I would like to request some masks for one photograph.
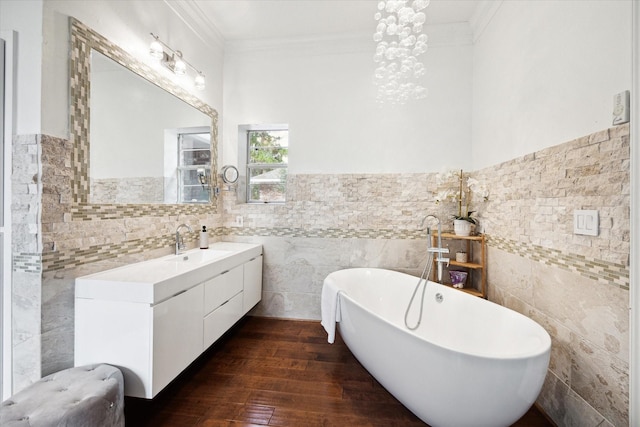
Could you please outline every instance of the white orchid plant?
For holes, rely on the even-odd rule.
[[[488,200],[489,196],[489,192],[487,187],[480,184],[478,180],[467,175],[461,170],[452,170],[442,173],[438,173],[436,179],[437,179],[438,189],[435,196],[435,203],[439,205],[448,202],[457,203],[458,213],[453,215],[454,219],[467,221],[477,225],[477,219],[472,216],[476,211],[470,209],[474,194],[484,202]]]

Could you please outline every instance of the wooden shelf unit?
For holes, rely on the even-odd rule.
[[[464,288],[458,288],[462,291],[483,298],[487,298],[486,267],[486,243],[484,234],[465,236],[459,236],[449,232],[443,232],[441,236],[443,247],[446,240],[453,240],[462,242],[468,257],[468,262],[459,262],[455,261],[455,251],[442,255],[450,258],[449,267],[460,267],[464,269],[469,273]],[[479,288],[473,288],[473,277],[475,271],[480,274],[479,284]],[[433,281],[436,281],[437,265],[436,257],[434,257],[432,273],[431,276]],[[438,240],[438,233],[432,234],[432,246],[436,248]],[[443,269],[443,278],[442,283],[451,286],[451,284],[446,282],[448,268]],[[474,246],[479,246],[480,253],[474,256]]]

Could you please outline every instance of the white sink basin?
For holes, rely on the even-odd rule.
[[[248,261],[253,258],[262,254],[262,246],[254,244],[229,242],[216,242],[208,249],[203,250],[197,249],[190,250],[180,255],[170,255],[117,268],[77,278],[76,283],[76,298],[82,298],[99,299],[156,304],[203,281],[229,270]]]
[[[206,263],[233,253],[233,251],[227,250],[205,249],[203,250],[186,252],[182,254],[167,257],[162,260],[169,262],[197,264],[202,263]]]

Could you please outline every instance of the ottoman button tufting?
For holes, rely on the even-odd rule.
[[[0,405],[0,427],[46,426],[81,426],[124,427],[124,386],[122,373],[118,368],[104,364],[97,364],[67,369],[45,377],[12,396]]]

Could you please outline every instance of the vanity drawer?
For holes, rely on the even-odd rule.
[[[243,296],[241,291],[239,293],[204,318],[204,331],[203,338],[204,349],[206,349],[219,338],[243,316]]]
[[[204,311],[205,315],[211,312],[237,294],[243,290],[243,267],[242,265],[228,271],[205,282],[204,299]]]

